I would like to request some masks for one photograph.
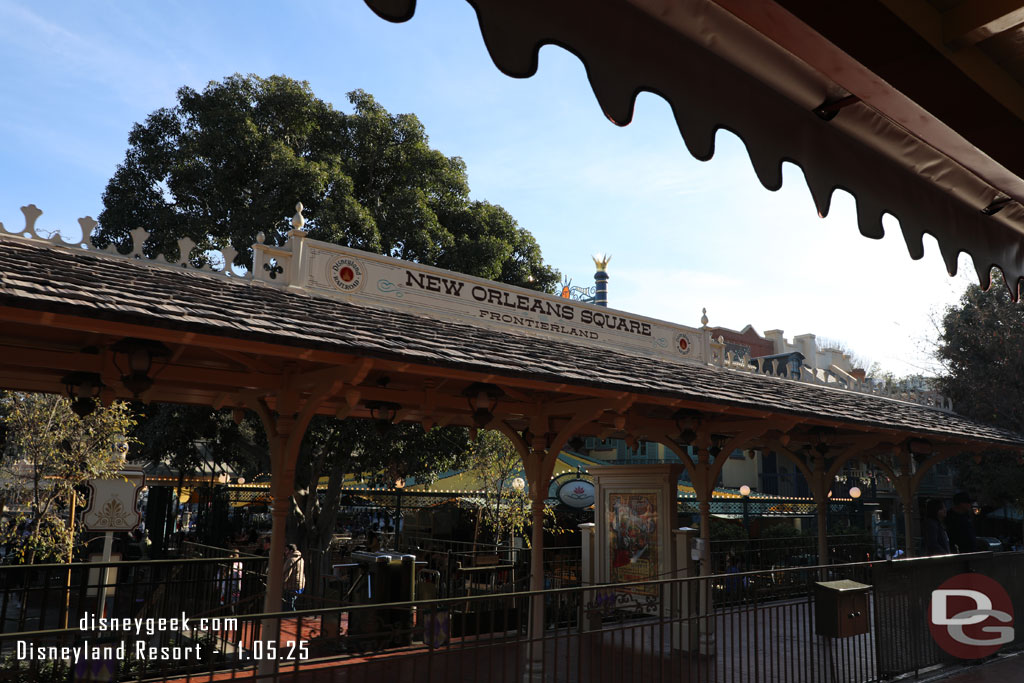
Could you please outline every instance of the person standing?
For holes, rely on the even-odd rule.
[[[880,513],[880,519],[877,525],[876,532],[876,542],[880,558],[883,558],[887,560],[892,559],[897,549],[896,544],[896,536],[891,517],[891,513],[887,510],[883,509]]]
[[[286,608],[291,611],[296,611],[295,604],[298,596],[303,592],[305,583],[304,566],[304,559],[295,544],[288,544],[285,551],[282,596]]]
[[[962,553],[970,553],[976,551],[976,533],[973,526],[973,513],[970,496],[965,492],[958,492],[953,499],[953,506],[946,518],[946,522],[951,549],[955,552]]]
[[[230,562],[221,566],[218,571],[218,584],[220,591],[220,605],[230,605],[232,614],[241,596],[241,587],[243,576],[243,564],[240,559],[240,554],[238,550],[233,550],[230,556]]]
[[[948,534],[943,523],[946,517],[946,510],[944,502],[940,499],[932,499],[927,502],[925,517],[922,524],[923,540],[923,554],[927,556],[936,555],[947,555],[951,552]]]

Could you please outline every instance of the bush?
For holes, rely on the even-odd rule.
[[[786,522],[775,522],[762,527],[760,536],[762,539],[777,538],[796,538],[802,535],[801,531],[791,524]]]
[[[710,527],[710,537],[712,541],[745,540],[749,537],[747,531],[740,523],[730,520],[723,520],[712,516]]]

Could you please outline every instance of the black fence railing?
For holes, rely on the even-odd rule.
[[[81,673],[81,665],[104,670],[115,680],[180,681],[219,678],[262,680],[318,680],[330,666],[332,679],[354,681],[395,680],[412,683],[439,681],[520,682],[529,670],[535,680],[555,682],[688,681],[694,683],[790,681],[822,681],[829,668],[851,674],[834,681],[875,680],[873,643],[869,635],[858,636],[840,646],[815,636],[813,595],[809,582],[818,577],[863,579],[871,569],[866,564],[799,570],[804,581],[804,596],[786,600],[762,601],[756,591],[757,573],[442,599],[267,614],[247,614],[147,625],[111,632],[75,628],[0,634],[0,676],[27,681],[67,680]],[[66,660],[22,655],[88,647],[96,658]],[[715,592],[734,591],[737,599],[727,607],[713,607]],[[541,630],[531,631],[532,614],[540,614]],[[792,643],[792,656],[780,655]]]
[[[921,670],[939,663],[955,662],[956,658],[940,648],[929,629],[916,627],[922,623],[929,624],[933,590],[952,577],[981,575],[994,580],[1003,588],[1010,599],[1014,614],[1021,614],[1024,609],[1024,552],[1002,553],[979,552],[970,554],[911,559],[897,562],[880,563],[873,568],[874,598],[875,602],[874,625],[878,642],[878,665],[880,675],[889,678]],[[1007,625],[990,619],[985,626],[975,626],[982,634],[967,628],[966,637],[990,640],[995,636],[990,628]],[[1024,647],[1024,629],[1017,627],[1012,646]],[[965,599],[967,608],[974,608],[972,599]],[[999,604],[993,604],[993,609],[1000,609]]]
[[[262,610],[267,559],[255,557],[90,563],[0,566],[0,629],[4,632],[40,631],[72,627],[84,620],[100,617],[124,619],[159,617],[184,613],[191,615],[217,615],[258,612]]]
[[[251,549],[245,549],[225,548],[186,540],[182,542],[179,551],[180,558],[184,559],[193,558],[228,558],[236,555],[244,557],[260,557],[261,555]]]
[[[728,572],[733,566],[738,571],[760,570],[812,565],[819,564],[817,540],[816,536],[791,536],[793,537],[717,540],[711,541],[711,554],[712,566],[715,572]],[[829,535],[827,545],[829,554],[827,562],[838,564],[882,559],[878,546],[869,533]]]
[[[448,597],[475,594],[466,583],[486,584],[491,587],[485,592],[512,592],[528,590],[531,567],[532,549],[509,545],[474,543],[409,536],[402,539],[401,551],[415,554],[426,569],[437,571],[439,579],[438,597]],[[548,589],[567,588],[580,585],[581,547],[577,546],[547,547],[543,549],[544,586]]]
[[[169,593],[182,594],[181,601],[160,606],[168,612],[146,611],[112,629],[86,622],[57,627],[4,628],[0,637],[0,681],[65,681],[103,673],[118,681],[176,681],[225,679],[315,681],[325,677],[346,681],[400,680],[404,683],[443,681],[520,682],[528,672],[531,679],[553,683],[607,682],[770,683],[858,683],[878,681],[952,661],[931,639],[927,610],[931,592],[951,577],[967,572],[981,573],[999,582],[1010,596],[1016,613],[1024,608],[1024,553],[981,553],[965,556],[808,566],[677,579],[502,594],[475,595],[264,614],[203,609],[215,603],[199,571],[195,587],[172,583]],[[815,583],[850,579],[866,586],[855,607],[844,607]],[[213,560],[190,560],[180,572],[217,565]],[[1024,629],[1018,629],[1005,650],[1024,648]],[[115,602],[110,615],[128,615]],[[785,585],[785,594],[765,587]],[[142,594],[158,588],[149,582]]]

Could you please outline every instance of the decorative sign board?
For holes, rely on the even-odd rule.
[[[571,507],[579,509],[587,508],[594,504],[595,500],[595,491],[592,483],[583,479],[571,479],[561,483],[557,491],[556,496],[561,502]]]
[[[621,583],[654,580],[659,577],[659,545],[658,540],[659,514],[663,514],[657,490],[645,491],[627,491],[609,492],[605,514],[608,526],[608,545],[611,583]],[[626,587],[625,592],[643,595],[657,595],[657,586]]]
[[[705,331],[538,292],[305,238],[293,233],[289,249],[254,244],[254,276],[270,285],[300,287],[312,293],[339,298],[363,305],[390,308],[447,320],[457,320],[507,331],[514,330],[535,336],[570,341],[604,349],[616,349],[671,360],[692,360],[704,362],[708,356]],[[285,272],[279,274],[275,269],[282,264]]]
[[[90,488],[89,505],[82,518],[84,526],[91,531],[127,531],[137,528],[142,520],[137,505],[137,494],[144,481],[144,473],[140,470],[121,470],[114,479],[93,479],[88,482]]]
[[[675,486],[683,465],[667,464],[663,465],[623,466],[591,466],[589,472],[594,478],[596,499],[595,508],[596,539],[594,555],[596,579],[599,583],[622,583],[657,580],[675,570],[671,531],[677,519]],[[630,601],[648,606],[658,597],[658,586],[629,586],[617,589],[619,605],[624,604],[622,595],[631,596]]]

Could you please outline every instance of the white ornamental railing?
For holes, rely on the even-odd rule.
[[[825,374],[823,378],[801,364],[798,378],[794,377],[783,360],[776,358],[752,358],[748,355],[737,356],[727,351],[725,343],[720,339],[710,341],[711,355],[711,364],[725,369],[752,374],[768,375],[773,377],[876,396],[917,404],[946,412],[953,412],[952,401],[934,391],[914,389],[906,386],[897,386],[869,380],[860,381],[846,373],[842,373],[845,377],[831,369],[818,371]]]

